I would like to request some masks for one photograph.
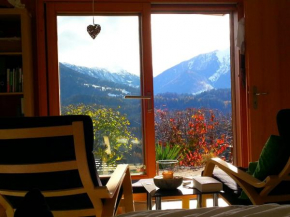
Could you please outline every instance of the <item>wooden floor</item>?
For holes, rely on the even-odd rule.
[[[162,202],[162,209],[180,209],[182,208],[182,204],[181,200],[168,200]],[[135,211],[147,210],[147,205],[145,201],[143,203],[143,201],[141,202],[135,202]],[[191,199],[193,200],[190,200],[190,209],[195,209],[197,204],[197,202],[195,199]],[[221,198],[219,198],[219,206],[222,207],[228,206],[228,204]],[[5,211],[1,205],[0,208],[0,217],[6,217]],[[213,202],[212,199],[207,199],[207,207],[211,207],[213,206]],[[156,208],[154,203],[153,208],[154,211]]]

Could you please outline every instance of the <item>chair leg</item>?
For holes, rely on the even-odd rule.
[[[102,214],[98,216],[105,217],[110,217],[115,216],[116,213],[114,212],[116,211],[115,208],[116,203],[118,194],[117,192],[113,197],[109,199],[105,199],[104,202],[103,207],[101,213]],[[100,210],[96,210],[97,212]]]
[[[202,195],[201,206],[203,207],[207,207],[207,199],[213,198],[212,197],[212,196],[208,194],[204,194]]]
[[[124,203],[125,213],[130,212],[135,210],[134,206],[133,197],[133,190],[132,185],[130,171],[128,166],[123,182],[123,187]]]
[[[0,205],[0,217],[7,217],[6,212],[3,206]]]
[[[190,207],[189,208],[190,200],[189,198],[182,198],[182,208],[185,209],[189,209]]]
[[[14,217],[14,210],[10,204],[0,195],[0,217]]]

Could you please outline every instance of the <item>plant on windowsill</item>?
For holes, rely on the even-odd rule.
[[[161,142],[157,142],[155,146],[156,156],[156,161],[161,160],[177,160],[182,157],[182,147],[179,145],[175,144],[173,145],[168,143],[162,144]]]

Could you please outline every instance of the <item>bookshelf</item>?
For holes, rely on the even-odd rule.
[[[33,75],[32,57],[31,38],[31,19],[29,14],[26,9],[8,8],[0,8],[0,86],[0,116],[10,116],[34,116]]]

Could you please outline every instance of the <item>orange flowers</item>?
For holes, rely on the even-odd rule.
[[[157,140],[171,144],[178,144],[183,146],[183,159],[180,159],[180,165],[187,166],[199,166],[204,163],[204,159],[207,155],[224,157],[226,151],[228,152],[227,145],[232,143],[231,121],[227,120],[227,117],[216,111],[208,109],[200,109],[191,108],[181,111],[164,111],[159,108],[155,114],[155,132]]]

